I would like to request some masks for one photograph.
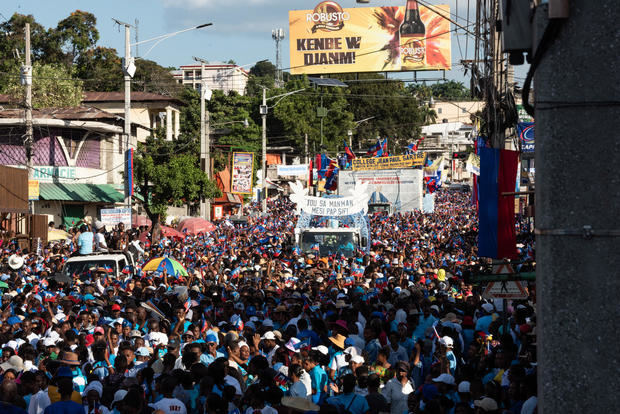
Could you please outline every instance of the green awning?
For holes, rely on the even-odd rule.
[[[124,195],[115,189],[114,185],[106,184],[77,184],[71,183],[67,184],[63,183],[40,183],[40,198],[46,200],[75,201],[98,203],[114,203],[124,201]]]

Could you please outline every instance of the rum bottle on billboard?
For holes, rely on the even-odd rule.
[[[425,36],[425,26],[421,19],[417,0],[407,0],[405,15],[404,19],[400,27],[400,46],[401,70],[414,70],[423,68],[425,65],[426,47]]]

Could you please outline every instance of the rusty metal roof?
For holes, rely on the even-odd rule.
[[[74,120],[90,120],[94,121],[103,120],[118,120],[119,122],[123,119],[117,115],[93,107],[83,106],[76,107],[54,108],[49,108],[33,109],[33,119],[51,119]],[[5,109],[0,111],[0,118],[24,118],[24,109]]]
[[[84,92],[83,102],[87,103],[100,102],[124,102],[124,92]],[[140,102],[170,102],[178,104],[182,104],[182,102],[176,98],[169,96],[154,93],[131,91],[131,101]]]

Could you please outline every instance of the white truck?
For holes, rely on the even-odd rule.
[[[65,263],[61,273],[66,277],[71,278],[73,274],[83,275],[92,269],[96,269],[102,267],[109,269],[111,278],[120,278],[123,270],[127,265],[132,267],[135,265],[133,256],[128,252],[112,251],[105,253],[95,253],[87,255],[70,257]]]
[[[367,250],[368,246],[368,237],[363,236],[360,228],[341,228],[320,227],[316,228],[295,228],[295,241],[297,246],[305,253],[314,253],[321,256],[328,256],[334,254],[341,254],[347,257],[352,257],[357,250]]]

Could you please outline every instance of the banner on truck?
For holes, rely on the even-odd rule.
[[[352,8],[343,9],[336,1],[323,1],[317,4],[313,10],[299,10],[289,11],[290,53],[290,74],[326,74],[360,72],[376,72],[451,69],[451,47],[449,15],[451,8],[447,5],[424,5],[403,0],[403,6]]]
[[[396,169],[394,170],[380,170],[358,171],[342,170],[339,174],[339,194],[348,195],[353,188],[357,185],[366,184],[369,195],[369,202],[383,203],[387,202],[391,203],[394,212],[401,212],[419,210],[423,209],[423,171],[420,169]]]

